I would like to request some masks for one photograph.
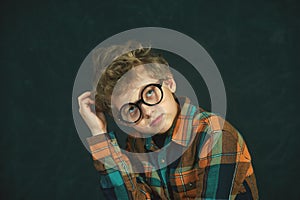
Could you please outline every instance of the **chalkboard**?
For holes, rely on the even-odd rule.
[[[25,1],[2,1],[0,5],[1,32],[0,30],[2,99],[2,129],[0,137],[1,156],[0,191],[0,199],[102,199],[103,195],[99,188],[99,177],[93,166],[90,154],[82,144],[75,128],[72,116],[72,88],[78,70],[86,55],[99,43],[113,35],[126,30],[139,27],[164,27],[181,32],[191,37],[203,46],[213,59],[218,67],[223,79],[227,94],[227,119],[243,134],[251,153],[261,199],[299,199],[300,193],[298,188],[300,184],[299,161],[300,134],[296,127],[299,122],[299,57],[299,35],[300,25],[299,2],[294,0],[238,1],[233,0],[223,1],[185,1],[181,0],[149,1],[60,1],[56,0],[36,1],[31,0]],[[210,110],[210,100],[206,93],[203,97],[203,108]],[[166,52],[171,64],[185,61],[178,61]],[[207,92],[205,86],[199,85],[195,90]],[[187,74],[194,74],[191,70]]]

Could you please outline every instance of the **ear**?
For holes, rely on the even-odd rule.
[[[176,89],[176,83],[173,77],[169,77],[168,79],[164,81],[164,82],[166,86],[167,87],[168,87],[171,92],[174,93],[175,93]]]

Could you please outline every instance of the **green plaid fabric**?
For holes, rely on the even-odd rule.
[[[165,163],[172,155],[173,151],[168,151],[161,153],[156,161],[149,159],[149,163],[145,160],[139,164],[145,168],[145,173],[133,173],[135,167],[132,162],[121,150],[113,132],[94,136],[87,139],[93,156],[94,164],[100,175],[100,185],[107,199],[135,199],[139,200],[144,199],[258,199],[258,192],[250,155],[246,145],[240,133],[230,124],[219,116],[196,107],[191,104],[189,99],[186,98],[180,101],[181,111],[172,128],[165,136],[164,144],[182,148],[182,155],[170,164],[162,167],[156,170],[152,162],[160,162]],[[160,148],[154,140],[155,137],[144,138],[129,136],[127,140],[127,151],[138,153],[146,153],[158,151]]]

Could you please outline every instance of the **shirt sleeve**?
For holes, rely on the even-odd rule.
[[[151,189],[144,181],[139,181],[143,179],[138,173],[132,173],[132,166],[130,161],[127,156],[122,153],[113,132],[93,136],[86,139],[89,145],[96,170],[100,173],[100,185],[106,198],[111,200],[114,199],[142,199],[151,199],[152,194]]]
[[[255,176],[253,170],[250,154],[244,140],[239,132],[225,120],[215,115],[213,115],[207,118],[207,125],[205,130],[203,133],[203,138],[199,155],[199,167],[200,171],[199,174],[200,184],[199,186],[201,199],[258,199],[258,193]]]

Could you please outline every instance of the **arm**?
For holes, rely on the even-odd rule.
[[[131,163],[127,156],[121,153],[120,148],[112,132],[108,134],[103,134],[91,137],[87,139],[90,146],[92,156],[94,161],[94,165],[96,169],[100,175],[100,184],[103,191],[106,196],[115,199],[150,199],[152,192],[150,187],[146,183],[142,181],[142,177],[138,174],[134,173],[131,173],[132,169]]]
[[[207,139],[202,146],[199,157],[200,180],[203,180],[200,185],[202,198],[223,199],[258,199],[258,193],[256,185],[256,181],[251,162],[251,157],[244,140],[238,131],[227,122],[221,118],[216,116],[210,116],[207,120],[206,134]],[[220,124],[224,123],[223,128]]]
[[[90,106],[95,103],[90,97],[91,93],[90,92],[86,92],[78,97],[79,111],[82,117],[91,131],[93,136],[87,139],[91,152],[94,161],[94,165],[100,175],[100,184],[107,199],[150,199],[151,189],[144,181],[138,181],[142,179],[138,174],[132,173],[131,164],[127,156],[121,153],[120,148],[113,133],[107,133],[107,128],[105,116],[102,112],[92,113]]]

